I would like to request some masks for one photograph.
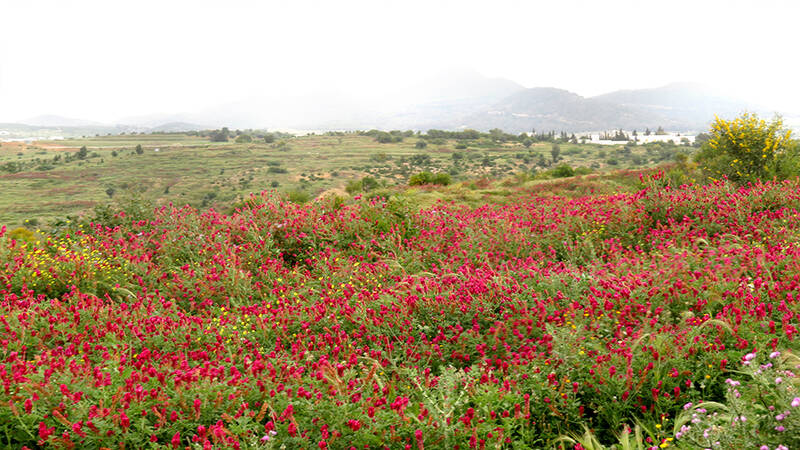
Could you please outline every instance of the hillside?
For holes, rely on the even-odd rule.
[[[533,88],[516,93],[494,104],[487,110],[469,116],[462,121],[460,127],[482,129],[499,128],[513,133],[528,132],[532,130],[563,130],[569,132],[578,132],[591,130],[626,129],[653,127],[659,125],[672,126],[675,122],[669,122],[659,115],[642,109],[591,98],[587,99],[571,92],[553,88]]]
[[[676,83],[652,89],[628,90],[617,91],[594,97],[595,100],[612,103],[625,107],[637,108],[641,112],[663,117],[679,125],[691,127],[707,123],[716,115],[727,118],[736,116],[746,110],[757,112],[768,117],[775,111],[764,111],[757,105],[743,101],[731,99],[712,92],[709,88],[699,84],[689,83]]]

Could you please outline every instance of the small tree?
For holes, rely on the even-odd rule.
[[[415,148],[419,149],[423,149],[427,147],[427,143],[425,140],[419,139],[415,144]]]
[[[235,140],[236,143],[248,143],[252,142],[252,137],[248,134],[240,134]]]
[[[140,155],[143,154],[143,149],[141,145],[142,144],[137,144],[136,148],[135,149],[136,154]]]
[[[88,150],[86,146],[82,146],[79,150],[76,155],[77,158],[81,160],[85,159],[88,155]]]
[[[558,162],[560,153],[560,148],[559,144],[554,143],[551,148],[551,154],[553,162]]]
[[[774,178],[783,179],[798,174],[798,143],[790,139],[791,131],[784,128],[782,119],[777,117],[768,123],[755,114],[745,113],[739,117],[730,121],[718,118],[714,121],[709,132],[709,138],[703,145],[694,159],[710,179],[725,177],[738,184],[742,184]]]

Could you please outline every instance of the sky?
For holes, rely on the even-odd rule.
[[[655,87],[674,82],[697,81],[776,110],[800,111],[800,91],[796,82],[800,61],[797,50],[800,1],[681,1],[526,1],[344,0],[340,1],[66,0],[0,0],[0,122],[18,121],[47,113],[111,123],[125,117],[155,113],[192,112],[260,95],[313,95],[317,92],[333,92],[356,99],[377,99],[389,91],[398,92],[438,73],[469,68],[486,76],[509,78],[527,87],[552,86],[589,96],[620,89]]]

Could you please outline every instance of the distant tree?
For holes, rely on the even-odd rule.
[[[695,140],[693,146],[698,148],[710,140],[711,136],[707,133],[699,133],[695,138]]]
[[[220,130],[212,133],[210,139],[213,142],[226,142],[229,140],[230,132],[227,127],[224,127]]]
[[[427,147],[427,143],[425,140],[419,139],[415,144],[415,148],[419,149],[423,149]]]
[[[112,198],[115,192],[115,189],[112,187],[108,187],[105,192],[109,197],[110,198]]]
[[[235,142],[238,143],[248,143],[252,142],[252,137],[248,134],[240,134],[240,135],[236,137]]]
[[[559,144],[555,143],[554,143],[551,148],[551,154],[553,162],[558,162],[561,149],[560,148]]]
[[[533,142],[530,138],[526,138],[523,142],[523,146],[526,148],[530,148],[532,146]]]
[[[271,133],[267,133],[264,137],[264,139],[265,143],[270,144],[274,142],[275,140],[275,135]]]
[[[655,135],[665,135],[667,134],[665,130],[664,130],[660,125],[655,133]]]
[[[140,155],[144,152],[142,147],[141,144],[137,144],[136,148],[135,149],[136,154]]]
[[[646,136],[650,136],[651,134],[651,130],[650,132],[649,128],[646,128],[644,135]]]

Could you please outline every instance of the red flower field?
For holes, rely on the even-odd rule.
[[[119,214],[105,223],[72,223],[58,235],[40,234],[24,239],[0,238],[0,443],[10,448],[369,448],[452,449],[582,447],[572,439],[588,430],[602,443],[617,443],[620,431],[642,427],[642,440],[654,448],[682,445],[676,434],[685,404],[725,401],[732,380],[740,380],[742,363],[776,352],[775,362],[792,354],[800,337],[800,188],[796,182],[768,183],[739,188],[724,183],[658,188],[657,174],[637,192],[569,198],[520,191],[513,203],[472,208],[445,202],[420,211],[400,200],[362,199],[348,205],[329,200],[299,207],[262,193],[232,215],[166,207],[138,218]],[[759,439],[769,446],[800,444],[797,421],[779,419],[781,424],[761,421]],[[782,376],[789,401],[798,396],[793,375]]]

